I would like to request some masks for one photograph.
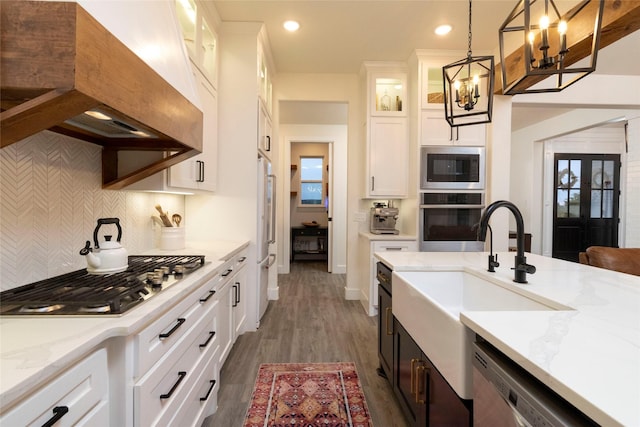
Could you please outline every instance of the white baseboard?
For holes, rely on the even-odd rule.
[[[345,299],[348,300],[360,300],[360,289],[358,288],[351,288],[345,287]]]
[[[276,288],[268,288],[268,299],[271,300],[278,300],[279,298],[279,287],[274,287]]]

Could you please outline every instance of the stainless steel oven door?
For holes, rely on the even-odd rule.
[[[486,164],[484,147],[459,147],[437,146],[425,146],[421,148],[420,167],[420,190],[482,190],[485,186],[485,176]]]
[[[480,221],[483,206],[475,205],[420,205],[420,251],[429,251],[438,252],[449,251],[453,252],[484,251],[484,242],[478,241],[476,236],[477,232],[477,225]]]

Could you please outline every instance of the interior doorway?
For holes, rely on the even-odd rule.
[[[580,154],[556,153],[554,157],[554,177],[553,242],[552,257],[578,262],[578,254],[591,245],[618,247],[618,237],[620,184],[620,155],[612,154]]]
[[[326,271],[331,272],[331,247],[330,242],[332,218],[330,214],[331,208],[331,186],[332,156],[333,142],[323,142],[293,141],[291,145],[290,154],[290,202],[289,213],[291,229],[290,262],[297,262],[318,261],[326,263],[327,267]]]
[[[328,161],[323,166],[328,180],[325,184],[324,193],[328,196],[323,201],[327,238],[322,249],[327,251],[327,271],[336,274],[346,274],[347,239],[348,125],[348,106],[347,102],[285,101],[280,100],[279,105],[279,137],[282,141],[280,162],[282,192],[288,196],[280,198],[282,202],[282,245],[277,248],[283,262],[279,274],[289,274],[291,265],[292,227],[301,226],[302,221],[313,221],[313,218],[292,218],[291,212],[294,205],[300,204],[300,199],[295,197],[294,192],[300,192],[291,178],[297,173],[292,169],[300,167],[300,159],[291,155],[296,145],[300,143],[324,145],[328,150]],[[314,247],[319,248],[318,239]]]

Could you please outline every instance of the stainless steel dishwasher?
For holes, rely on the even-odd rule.
[[[486,342],[475,342],[473,358],[474,427],[513,427],[599,426],[585,415]]]

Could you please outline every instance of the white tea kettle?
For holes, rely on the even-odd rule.
[[[93,250],[90,246],[92,242],[86,241],[85,247],[80,250],[80,255],[86,256],[87,266],[87,272],[90,274],[107,274],[125,271],[128,267],[128,255],[126,249],[120,245],[122,234],[122,229],[118,218],[102,218],[97,220],[97,225],[93,232],[94,246]],[[111,235],[104,235],[104,240],[98,243],[98,230],[104,224],[115,224],[118,231],[117,240],[114,242]]]

